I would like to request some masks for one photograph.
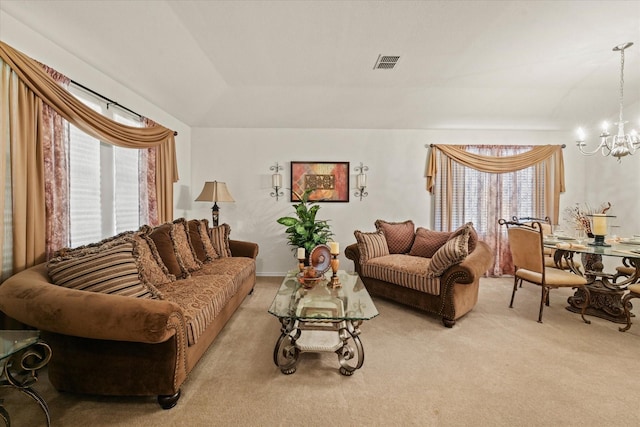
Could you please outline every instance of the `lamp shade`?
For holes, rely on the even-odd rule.
[[[235,201],[227,188],[226,183],[222,182],[214,181],[210,182],[205,182],[204,186],[199,196],[194,201],[230,202],[234,202]]]

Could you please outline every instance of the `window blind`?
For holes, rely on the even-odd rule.
[[[72,247],[88,244],[125,231],[135,230],[140,227],[139,200],[139,180],[138,176],[140,150],[123,148],[102,142],[71,126],[69,155],[70,159],[70,241]],[[87,99],[81,95],[75,94],[86,104],[119,122],[131,126],[141,126],[140,122],[109,109],[105,106]]]

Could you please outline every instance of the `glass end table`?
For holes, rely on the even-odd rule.
[[[49,362],[51,355],[51,348],[40,339],[40,332],[32,330],[0,330],[0,361],[2,369],[0,376],[0,387],[9,387],[14,388],[27,395],[39,404],[46,417],[46,424],[50,427],[50,418],[49,411],[46,401],[31,387],[37,380],[37,371],[45,366]],[[10,427],[10,417],[0,398],[0,417],[7,427]]]
[[[298,270],[291,270],[285,277],[269,309],[269,313],[277,317],[281,323],[281,334],[276,343],[273,355],[274,362],[285,375],[295,373],[300,352],[334,352],[338,354],[341,374],[349,376],[362,367],[364,360],[364,351],[360,338],[360,325],[365,321],[377,316],[378,312],[364,285],[357,274],[349,274],[341,270],[337,274],[340,283],[340,287],[331,287],[331,270],[312,288],[308,289],[300,284],[297,277]]]

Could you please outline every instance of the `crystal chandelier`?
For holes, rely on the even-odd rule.
[[[631,130],[629,134],[625,133],[624,124],[628,122],[623,121],[623,105],[624,71],[624,50],[633,45],[632,41],[613,47],[613,51],[620,51],[621,57],[620,89],[619,114],[619,121],[615,123],[618,127],[617,134],[612,136],[608,130],[609,123],[604,122],[600,136],[600,144],[592,151],[585,151],[586,144],[585,141],[585,132],[581,127],[577,131],[578,135],[577,146],[582,154],[587,155],[592,155],[600,151],[603,156],[611,155],[619,160],[623,157],[632,154],[640,147],[640,139],[635,129]]]

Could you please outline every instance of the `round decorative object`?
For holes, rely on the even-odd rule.
[[[313,248],[311,252],[309,257],[309,261],[310,265],[314,267],[319,273],[325,273],[330,267],[331,255],[329,246],[325,244],[320,244]]]

